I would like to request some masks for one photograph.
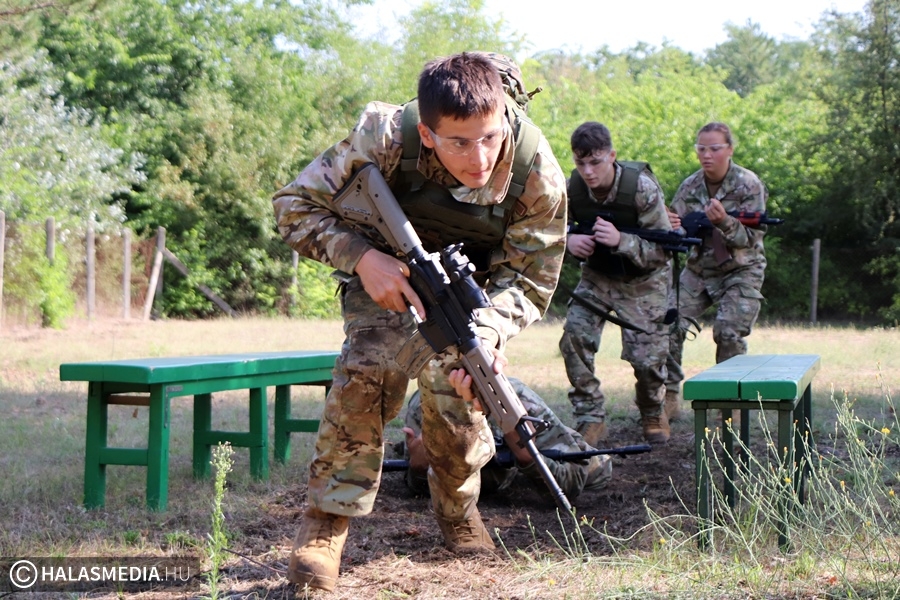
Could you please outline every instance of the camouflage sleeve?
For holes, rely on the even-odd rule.
[[[562,422],[539,395],[518,379],[509,378],[527,413],[532,416],[546,421],[551,425],[535,437],[535,444],[539,451],[556,450],[563,452],[579,452],[589,450],[589,446],[578,436]],[[588,460],[574,461],[557,461],[545,458],[548,468],[565,494],[570,498],[576,498],[582,491],[586,481]],[[519,469],[529,477],[542,481],[536,466],[533,464]]]
[[[671,226],[666,213],[664,194],[655,177],[644,172],[640,175],[635,196],[635,204],[638,211],[638,226],[642,229],[650,229],[670,231]],[[663,268],[668,265],[668,255],[658,244],[643,239],[635,234],[623,233],[618,246],[612,252],[627,257],[633,264],[648,271]]]
[[[492,340],[496,337],[496,347],[502,350],[507,340],[532,323],[540,319],[548,308],[557,284],[564,256],[567,206],[566,183],[564,175],[546,140],[542,137],[532,170],[526,182],[525,191],[517,204],[503,244],[493,253],[487,291],[494,305],[491,309],[480,310],[477,322],[481,330],[488,329],[493,334],[482,336]]]
[[[342,221],[332,207],[332,198],[357,168],[372,161],[378,165],[383,174],[393,173],[400,161],[400,107],[373,101],[368,105],[349,136],[318,155],[299,175],[296,180],[276,193],[273,198],[273,206],[279,232],[287,243],[301,255],[352,274],[359,260],[373,245],[367,238]]]
[[[764,184],[753,172],[736,165],[732,165],[720,190],[717,195],[720,199],[726,211],[736,211],[765,212],[768,193]],[[722,233],[728,248],[761,248],[763,238],[766,232],[766,227],[752,228],[744,225],[735,217],[728,215],[724,221],[716,226]]]
[[[670,209],[681,217],[684,217],[687,213],[703,210],[702,204],[696,199],[696,190],[698,179],[702,185],[703,178],[702,171],[697,171],[682,182],[674,195],[670,205]]]

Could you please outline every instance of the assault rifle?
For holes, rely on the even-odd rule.
[[[727,214],[736,218],[742,225],[753,228],[758,228],[764,225],[778,225],[784,223],[784,219],[768,217],[766,211],[728,211]],[[706,231],[711,230],[713,226],[705,212],[701,211],[696,211],[687,214],[681,219],[682,227],[688,235],[692,237],[702,235]]]
[[[377,230],[397,254],[406,260],[410,271],[409,282],[426,309],[425,320],[411,310],[417,323],[417,330],[400,351],[396,360],[410,378],[416,378],[428,362],[436,355],[452,348],[456,350],[465,369],[475,383],[475,391],[485,411],[497,424],[505,436],[514,433],[518,435],[519,442],[534,459],[536,466],[559,507],[571,515],[573,508],[534,445],[534,435],[550,426],[545,421],[529,416],[505,376],[493,371],[494,356],[482,343],[475,331],[474,317],[476,309],[491,307],[490,299],[471,276],[476,269],[461,252],[461,244],[450,245],[438,253],[426,253],[417,234],[376,166],[370,163],[357,170],[334,198],[334,206],[346,221]]]
[[[724,238],[719,230],[713,225],[704,211],[695,211],[687,214],[681,219],[681,227],[688,235],[697,236],[703,236],[711,233],[711,242],[715,258],[720,266],[730,260],[732,256],[726,245]],[[768,217],[765,211],[728,211],[727,214],[737,219],[742,225],[752,228],[759,228],[764,225],[778,225],[783,223],[784,219],[772,218]]]
[[[675,264],[673,275],[673,280],[677,286],[677,275],[679,271],[678,258],[679,253],[688,253],[692,246],[700,246],[703,240],[693,236],[688,236],[679,231],[623,227],[616,227],[622,233],[634,234],[641,238],[659,245],[665,250],[673,253]],[[614,317],[608,312],[570,290],[562,285],[558,286],[565,291],[577,302],[592,312],[603,318],[624,328],[650,334],[647,330],[629,322]],[[597,211],[585,222],[574,222],[569,227],[569,233],[592,235],[594,222],[598,216],[616,225],[616,217],[614,213],[603,211]],[[668,311],[664,322],[668,324],[674,322],[677,318],[677,309]],[[597,246],[593,252],[610,252],[610,248]]]
[[[647,444],[642,444],[604,449],[596,449],[574,452],[564,452],[552,449],[542,450],[541,454],[545,457],[559,462],[571,462],[588,459],[598,455],[614,455],[625,456],[643,453],[652,451],[652,447]],[[513,467],[516,463],[512,451],[503,444],[497,446],[497,451],[494,457],[485,468],[501,468],[508,469]],[[409,461],[402,459],[385,459],[381,465],[384,472],[402,471],[409,469]]]
[[[667,251],[681,253],[689,252],[691,246],[698,246],[702,244],[702,240],[692,235],[685,235],[677,231],[668,230],[618,227],[615,222],[615,216],[612,212],[597,211],[588,222],[575,222],[569,226],[569,233],[574,233],[592,236],[594,223],[597,216],[614,224],[621,233],[633,234],[643,239],[657,244]]]

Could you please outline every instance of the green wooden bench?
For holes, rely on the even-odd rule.
[[[171,397],[193,396],[193,469],[195,477],[207,477],[210,473],[211,448],[221,442],[230,442],[232,446],[249,448],[251,473],[255,478],[268,478],[268,424],[266,387],[275,386],[275,459],[283,463],[287,460],[290,450],[290,433],[294,431],[317,431],[318,419],[291,419],[290,388],[294,385],[321,385],[329,388],[337,352],[302,351],[137,359],[102,362],[70,363],[60,365],[60,379],[64,381],[88,381],[88,398],[85,456],[84,502],[86,508],[103,507],[105,500],[107,464],[147,466],[146,503],[151,510],[166,510],[168,490],[168,465]],[[108,447],[108,405],[146,406],[150,409],[147,448],[126,448]],[[249,432],[216,431],[211,428],[212,394],[216,392],[249,389]]]
[[[696,473],[698,491],[698,512],[704,529],[712,514],[712,499],[710,491],[710,473],[706,459],[707,423],[707,409],[721,410],[723,423],[732,418],[733,410],[741,410],[740,437],[745,447],[749,447],[750,410],[774,410],[778,412],[778,448],[783,454],[784,465],[793,468],[791,482],[802,503],[804,499],[804,488],[808,465],[804,457],[805,450],[812,442],[810,434],[812,420],[811,383],[820,366],[819,355],[740,355],[722,362],[685,381],[683,388],[684,399],[691,401],[694,412]],[[722,458],[725,469],[723,492],[730,506],[734,507],[735,464],[732,432],[730,427],[722,427],[724,454]],[[779,543],[783,548],[788,542],[787,514],[783,512],[779,535]],[[708,535],[701,530],[700,543],[703,547],[709,542]],[[788,510],[783,503],[782,511]]]

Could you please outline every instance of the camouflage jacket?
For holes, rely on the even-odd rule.
[[[638,216],[637,226],[642,229],[672,230],[667,214],[664,195],[658,182],[652,174],[645,170],[639,176],[634,201]],[[622,233],[620,241],[616,248],[611,248],[612,253],[624,257],[638,267],[648,271],[651,277],[668,271],[668,255],[658,244],[642,239],[637,234]],[[589,191],[590,199],[597,202],[600,208],[605,203],[615,201],[624,168],[616,163],[616,172],[611,190],[603,201],[599,201],[594,197],[593,192]]]
[[[276,193],[272,201],[279,230],[286,242],[301,255],[348,273],[353,273],[360,258],[371,248],[386,249],[386,241],[355,229],[343,221],[330,205],[333,197],[358,167],[371,162],[377,165],[389,184],[396,180],[402,154],[401,106],[372,101],[366,108],[349,136],[323,152],[299,174],[296,180]],[[564,253],[566,200],[565,177],[543,135],[524,191],[514,210],[503,242],[492,254],[486,290],[495,307],[479,311],[478,325],[494,330],[499,338],[497,345],[501,350],[506,341],[545,313],[557,284]],[[504,200],[511,177],[514,148],[513,136],[508,136],[488,185],[474,190],[463,188],[443,166],[430,148],[421,147],[418,169],[425,177],[451,190],[458,201],[482,205],[500,204]]]
[[[748,267],[764,269],[766,265],[763,242],[766,227],[752,228],[743,225],[734,217],[729,215],[717,227],[733,260],[720,264],[710,239],[711,235],[706,235],[702,246],[693,248],[687,260],[687,268],[702,277],[710,277]],[[726,211],[765,211],[768,194],[766,187],[756,174],[731,162],[728,172],[714,197],[720,201]],[[710,201],[703,171],[699,170],[683,181],[672,200],[671,209],[680,216],[697,211],[703,211]]]

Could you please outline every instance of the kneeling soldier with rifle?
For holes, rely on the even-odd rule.
[[[535,445],[544,457],[548,467],[568,498],[573,501],[582,491],[600,489],[608,482],[612,474],[611,454],[632,454],[649,451],[651,447],[644,445],[599,452],[587,444],[579,433],[565,425],[538,394],[518,379],[509,376],[509,382],[529,416],[548,422],[549,426],[535,436]],[[428,463],[421,440],[422,414],[420,393],[418,389],[409,400],[404,419],[406,439],[399,450],[404,460],[385,461],[385,470],[407,469],[406,476],[407,485],[416,493],[427,493],[428,489],[426,476]],[[543,487],[531,456],[517,445],[506,442],[502,430],[491,426],[498,448],[494,459],[481,471],[482,494],[506,490],[520,472]]]
[[[577,429],[589,444],[596,447],[607,438],[605,395],[595,371],[595,361],[606,319],[593,306],[612,311],[630,326],[622,328],[622,358],[631,364],[635,375],[635,402],[640,412],[644,438],[653,445],[666,443],[670,435],[668,419],[664,409],[668,326],[666,321],[668,288],[671,280],[670,250],[660,237],[671,236],[676,243],[681,237],[671,231],[662,190],[646,163],[617,162],[608,128],[600,123],[588,122],[578,127],[570,138],[576,167],[568,182],[570,228],[566,249],[581,262],[581,279],[569,304],[563,334],[559,342],[571,388],[569,398],[573,406]],[[651,233],[658,239],[645,239],[639,231]]]
[[[369,103],[350,135],[319,155],[293,182],[275,195],[274,208],[281,236],[300,254],[344,272],[340,293],[346,339],[336,363],[309,471],[308,502],[291,554],[287,578],[298,584],[328,590],[335,588],[350,518],[370,514],[379,487],[384,449],[384,426],[401,412],[410,376],[417,377],[422,396],[423,420],[422,438],[429,464],[428,479],[434,514],[447,547],[453,551],[491,551],[496,547],[477,510],[481,467],[491,460],[496,447],[484,412],[461,396],[449,379],[461,367],[477,376],[476,393],[485,410],[541,461],[532,438],[538,423],[530,422],[501,372],[506,341],[545,314],[558,280],[564,254],[566,193],[564,176],[545,138],[506,91],[519,71],[507,58],[483,53],[463,53],[430,61],[419,76],[417,112],[381,102]],[[553,495],[562,509],[570,506],[557,485]]]

